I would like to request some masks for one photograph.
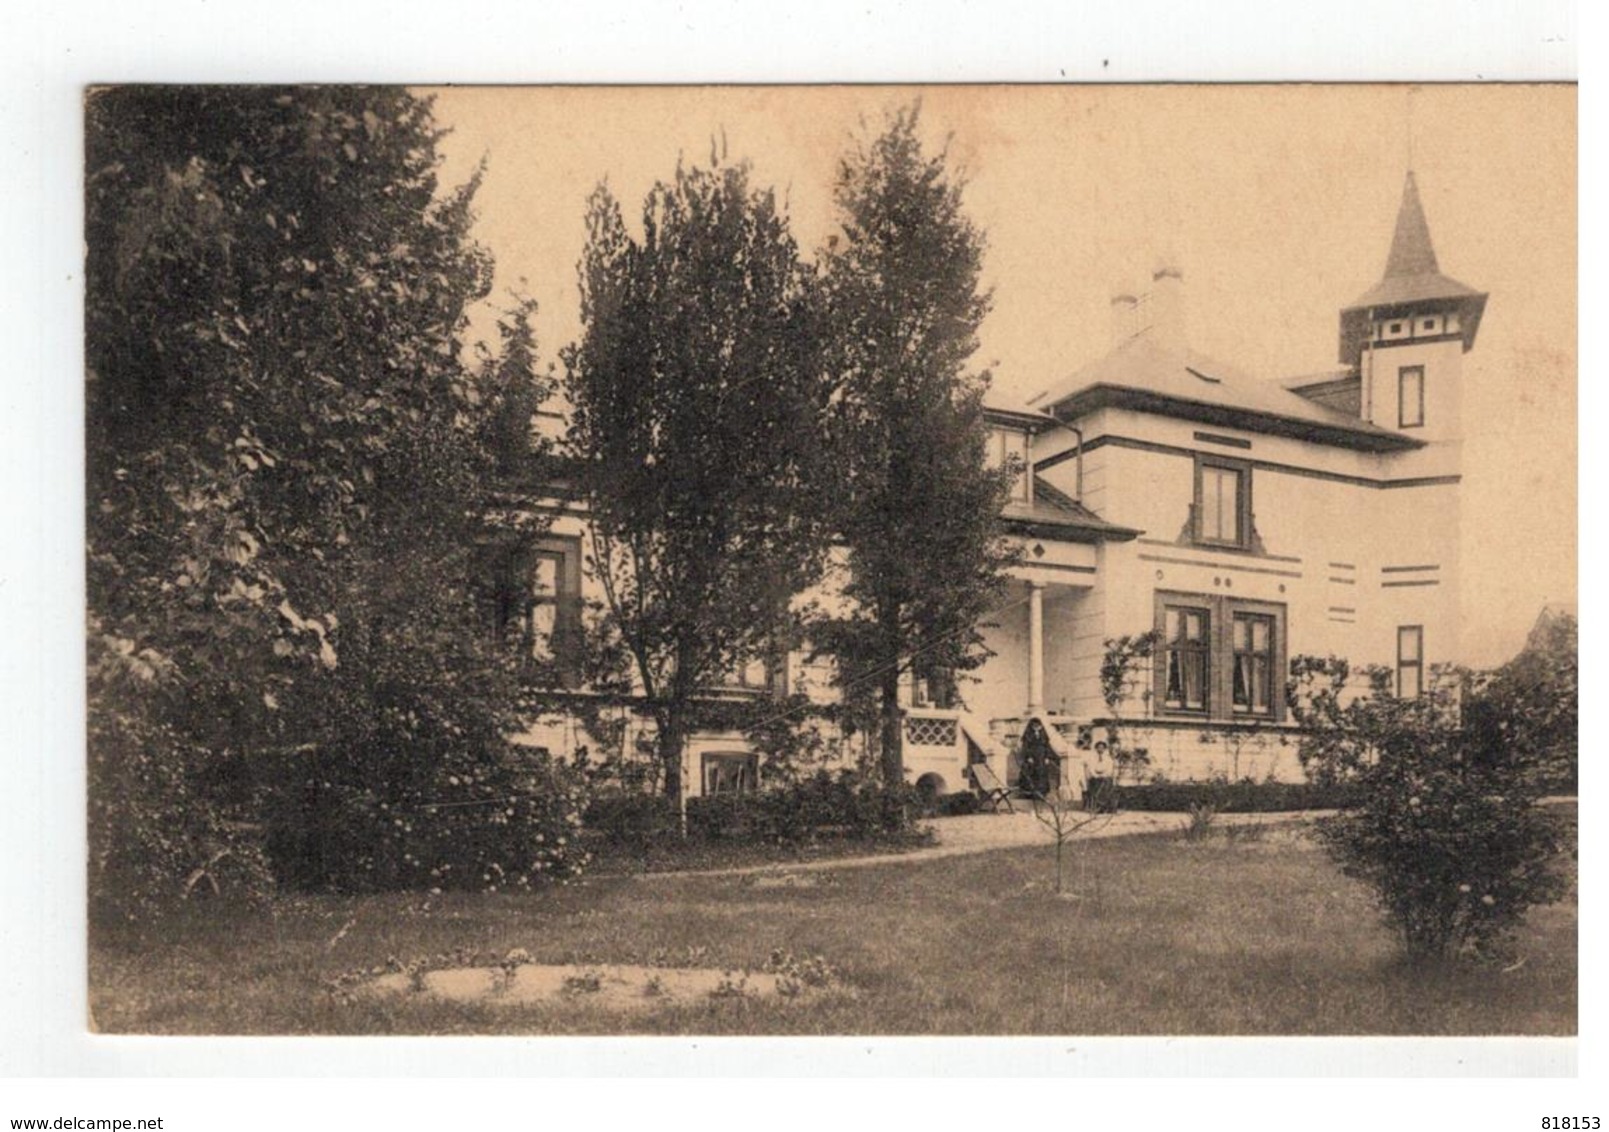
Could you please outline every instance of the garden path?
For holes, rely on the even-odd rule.
[[[892,865],[1022,846],[1055,844],[1054,832],[1018,801],[1016,812],[979,814],[929,819],[926,823],[934,829],[938,843],[904,852],[893,852],[807,861],[702,870],[635,874],[642,880],[780,874]],[[1074,842],[1098,838],[1185,830],[1191,819],[1187,812],[1125,812],[1100,816],[1071,837]],[[1270,826],[1308,820],[1330,811],[1308,811],[1291,813],[1219,814],[1214,818],[1214,826],[1258,824]],[[1077,819],[1094,816],[1078,814]]]

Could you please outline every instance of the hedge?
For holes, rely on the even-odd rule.
[[[850,774],[832,776],[821,773],[804,780],[755,793],[689,798],[687,804],[687,835],[693,840],[765,844],[798,844],[824,836],[869,840],[908,833],[911,821],[923,813],[923,801],[913,787],[888,790]],[[612,845],[639,847],[679,834],[679,817],[674,799],[661,796],[623,792],[594,797],[585,815],[584,828]]]
[[[1354,783],[1331,784],[1264,782],[1208,782],[1204,783],[1155,783],[1112,787],[1117,809],[1122,810],[1184,812],[1195,806],[1207,805],[1222,813],[1259,813],[1348,808],[1360,803],[1360,791]]]

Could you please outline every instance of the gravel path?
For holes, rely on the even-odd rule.
[[[659,880],[692,877],[735,877],[895,865],[1013,847],[1054,843],[1054,833],[1020,803],[1017,812],[936,818],[929,821],[937,836],[937,845],[904,852],[716,869],[636,874],[639,880]],[[1093,818],[1091,824],[1075,833],[1076,840],[1184,830],[1191,820],[1187,813],[1125,812],[1111,815],[1075,815],[1077,819]],[[1218,814],[1214,826],[1249,824],[1280,825],[1322,816],[1327,810],[1291,813],[1257,814]]]

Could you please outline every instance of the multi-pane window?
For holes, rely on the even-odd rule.
[[[702,755],[702,791],[705,796],[754,792],[758,785],[758,756],[743,752],[715,752]]]
[[[1026,433],[1017,429],[995,428],[989,438],[988,461],[990,468],[1011,467],[1018,471],[1012,482],[1011,498],[1026,502],[1028,495],[1027,476],[1028,442]]]
[[[1153,662],[1153,702],[1159,714],[1196,716],[1225,721],[1282,720],[1285,714],[1286,610],[1282,604],[1215,594],[1158,591],[1155,596],[1155,628],[1160,638]]]
[[[530,601],[526,634],[532,656],[539,661],[549,661],[555,659],[555,635],[559,622],[559,604],[561,580],[563,576],[564,559],[562,554],[540,550],[536,555],[531,578]]]
[[[572,686],[580,679],[579,646],[581,634],[580,548],[578,539],[555,537],[524,545],[509,544],[485,548],[483,592],[492,631],[503,645],[518,652],[537,673],[552,672],[564,686]]]
[[[1179,711],[1207,711],[1209,701],[1210,653],[1210,615],[1207,609],[1170,605],[1165,608],[1163,633],[1164,657],[1164,706]]]
[[[1250,466],[1199,458],[1196,467],[1196,537],[1200,542],[1241,547],[1247,545],[1250,522],[1249,490]]]
[[[1408,366],[1400,368],[1398,372],[1399,386],[1399,428],[1423,427],[1425,421],[1424,384],[1424,366]]]
[[[912,687],[912,702],[914,707],[948,710],[956,706],[958,698],[955,675],[950,670],[938,669],[914,677]]]
[[[1397,691],[1400,698],[1417,698],[1423,693],[1423,626],[1399,626],[1397,633]]]
[[[1265,716],[1272,715],[1274,708],[1273,686],[1275,643],[1275,622],[1271,614],[1235,613],[1232,622],[1232,705],[1234,713]]]

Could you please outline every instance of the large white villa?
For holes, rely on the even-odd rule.
[[[1183,279],[1169,264],[1154,270],[1146,292],[1112,297],[1112,350],[1021,404],[991,403],[995,459],[1024,467],[1004,517],[1024,552],[1005,600],[983,629],[991,657],[950,699],[912,681],[906,690],[905,761],[910,780],[943,792],[968,788],[968,764],[986,760],[1003,782],[1020,780],[1019,740],[1028,731],[1055,751],[1062,785],[1076,792],[1089,777],[1111,772],[1094,734],[1108,713],[1099,674],[1107,639],[1154,630],[1161,635],[1147,683],[1120,710],[1151,754],[1150,772],[1177,781],[1215,776],[1300,779],[1283,694],[1289,656],[1334,655],[1393,667],[1399,694],[1417,695],[1432,664],[1459,657],[1460,397],[1462,357],[1475,343],[1487,296],[1441,273],[1412,173],[1408,175],[1381,281],[1339,310],[1338,366],[1282,381],[1255,380],[1191,349],[1183,334]],[[554,498],[552,528],[518,560],[532,596],[517,610],[541,648],[573,629],[582,594],[584,511]],[[699,734],[689,745],[686,781],[693,794],[752,786],[757,763],[740,734]],[[835,694],[830,667],[796,652],[775,672],[758,665],[733,677],[732,695],[774,695],[779,689],[829,701]],[[594,741],[572,713],[536,719],[524,740],[567,756]],[[624,742],[637,743],[648,723],[632,718]]]

